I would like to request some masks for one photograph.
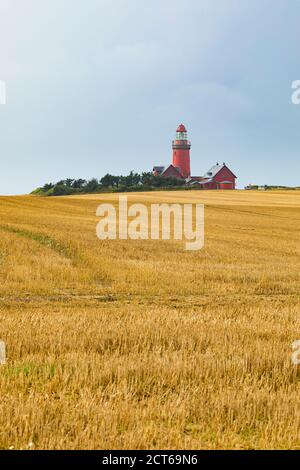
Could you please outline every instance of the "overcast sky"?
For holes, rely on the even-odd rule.
[[[156,164],[171,163],[171,142],[178,124],[182,122],[186,125],[192,145],[191,156],[192,174],[202,175],[216,162],[226,162],[238,177],[238,186],[243,187],[246,183],[300,185],[300,107],[291,103],[291,82],[300,78],[300,0],[24,0],[0,0],[0,80],[5,80],[7,88],[7,104],[0,106],[0,145],[1,165],[0,194],[26,193],[47,182],[69,177],[99,178],[106,173],[125,174],[131,170],[148,171]]]

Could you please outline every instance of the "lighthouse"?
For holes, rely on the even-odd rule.
[[[174,167],[179,169],[181,175],[185,178],[191,177],[190,162],[190,152],[191,144],[189,140],[188,142],[187,135],[187,131],[184,125],[180,124],[176,131],[176,139],[172,141],[173,156],[173,160],[172,162]]]
[[[174,179],[181,180],[186,180],[180,183],[182,184],[199,189],[235,189],[236,185],[236,176],[228,167],[225,163],[221,164],[217,163],[207,172],[202,176],[191,176],[190,163],[190,153],[191,143],[187,137],[187,131],[184,125],[180,124],[176,131],[176,138],[172,142],[173,156],[172,163],[166,166],[153,166],[153,175],[156,176],[173,180],[174,185]]]

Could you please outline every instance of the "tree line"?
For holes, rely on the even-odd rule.
[[[31,194],[50,196],[68,195],[78,193],[120,192],[137,191],[148,191],[153,189],[176,188],[181,188],[185,186],[185,181],[172,177],[165,178],[161,176],[155,176],[150,172],[144,172],[139,174],[132,171],[126,176],[118,176],[107,174],[99,179],[93,178],[89,180],[68,178],[54,183],[48,183],[34,190]]]

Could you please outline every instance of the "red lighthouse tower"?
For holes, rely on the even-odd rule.
[[[172,144],[173,152],[173,166],[177,167],[184,178],[187,178],[191,176],[190,165],[190,152],[191,144],[187,138],[187,131],[184,125],[180,124],[181,125],[177,128],[176,135],[176,140],[173,140]]]

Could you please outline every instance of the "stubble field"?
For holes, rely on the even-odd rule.
[[[300,191],[261,192],[249,191],[178,191],[129,194],[129,202],[201,202],[205,204],[205,248],[195,252],[185,251],[183,241],[99,241],[96,236],[96,207],[102,202],[117,202],[118,194],[49,198],[29,197],[0,197],[0,337],[7,345],[8,364],[0,366],[0,448],[67,449],[157,449],[198,448],[207,449],[300,448],[300,367],[291,364],[291,343],[300,338],[299,284],[300,260]]]

